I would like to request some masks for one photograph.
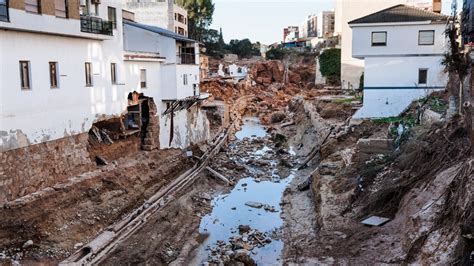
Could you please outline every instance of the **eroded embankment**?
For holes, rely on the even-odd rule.
[[[342,263],[361,264],[384,263],[404,263],[445,264],[468,263],[468,256],[473,250],[473,227],[474,223],[473,206],[473,162],[470,156],[470,143],[464,126],[455,119],[449,123],[429,121],[421,116],[422,124],[410,128],[409,133],[403,136],[400,148],[395,150],[394,141],[396,137],[387,123],[376,124],[372,122],[348,123],[336,130],[327,143],[321,149],[318,168],[313,174],[310,195],[315,213],[294,210],[311,208],[306,192],[299,192],[294,183],[288,191],[284,201],[287,224],[285,228],[288,244],[285,248],[285,263]],[[372,215],[386,217],[392,220],[380,227],[365,227],[359,221]],[[314,225],[307,221],[301,224],[299,218],[305,216],[314,217]],[[405,117],[419,117],[411,111]],[[305,235],[313,226],[312,234]]]

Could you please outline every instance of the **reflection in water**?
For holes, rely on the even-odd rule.
[[[241,130],[240,131],[236,133],[236,138],[240,140],[242,140],[245,138],[266,137],[267,133],[265,129],[260,123],[258,118],[254,117],[248,117],[244,118],[244,123]]]
[[[293,178],[292,173],[289,177],[278,175],[276,169],[277,161],[272,161],[270,169],[261,168],[260,171],[270,171],[273,177],[272,180],[262,181],[257,180],[253,177],[244,178],[240,180],[230,193],[217,196],[212,202],[212,212],[201,219],[200,233],[209,235],[205,242],[199,248],[195,263],[202,263],[207,262],[208,256],[208,250],[205,248],[214,246],[218,240],[227,242],[231,236],[239,235],[238,229],[239,225],[248,225],[252,228],[265,233],[270,236],[273,231],[277,230],[283,225],[283,221],[280,216],[281,212],[280,204],[284,191]],[[252,251],[252,258],[260,265],[270,265],[281,264],[280,259],[283,247],[283,241],[274,238],[272,242],[262,247],[255,247]],[[268,136],[265,129],[259,122],[257,118],[245,118],[243,128],[236,135],[238,139],[262,137]],[[248,202],[256,202],[269,205],[275,207],[275,212],[264,211],[264,208],[253,208],[244,204]],[[272,149],[264,145],[264,147],[246,155],[255,158],[261,157]],[[239,142],[232,144],[239,145]]]

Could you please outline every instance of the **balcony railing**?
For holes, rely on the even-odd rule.
[[[9,21],[8,8],[8,1],[0,1],[0,21]]]
[[[182,54],[177,54],[177,60],[178,64],[197,64],[196,61],[196,55],[193,53],[180,53]]]
[[[81,16],[81,30],[82,32],[98,34],[113,36],[113,22],[102,20],[101,18],[86,16]]]

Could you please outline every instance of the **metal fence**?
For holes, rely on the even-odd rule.
[[[101,18],[86,16],[81,16],[81,31],[83,32],[113,36],[113,22],[102,20]]]

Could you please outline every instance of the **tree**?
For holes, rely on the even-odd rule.
[[[445,71],[449,73],[448,88],[450,93],[453,98],[458,98],[458,106],[457,108],[460,115],[462,112],[462,105],[464,100],[463,91],[463,83],[466,76],[467,76],[469,65],[468,61],[461,49],[458,40],[459,33],[458,32],[458,28],[459,22],[457,14],[457,2],[453,0],[452,7],[452,15],[449,19],[446,27],[445,34],[449,42],[449,46],[447,51],[444,55],[442,63],[445,67]],[[454,74],[455,76],[451,75]]]
[[[203,41],[204,35],[212,22],[212,17],[215,9],[214,5],[211,0],[177,0],[176,3],[186,9],[188,13],[188,27],[189,37],[199,41]]]
[[[223,56],[226,52],[226,46],[225,42],[221,41],[222,31],[218,32],[218,31],[213,29],[209,29],[205,31],[205,34],[203,34],[203,38],[202,42],[203,42],[206,48],[206,54],[218,58],[222,58]]]
[[[257,49],[256,45],[252,43],[249,39],[238,40],[234,39],[235,40],[231,40],[227,48],[230,52],[236,54],[241,58],[248,58],[255,55],[259,55],[260,53],[259,49]]]
[[[283,60],[286,54],[286,51],[281,48],[274,48],[266,52],[266,58],[270,60]]]
[[[320,56],[319,55],[320,70],[321,74],[327,78],[332,82],[340,82],[341,68],[341,51],[340,49],[332,48],[333,49],[328,49],[322,52]]]

